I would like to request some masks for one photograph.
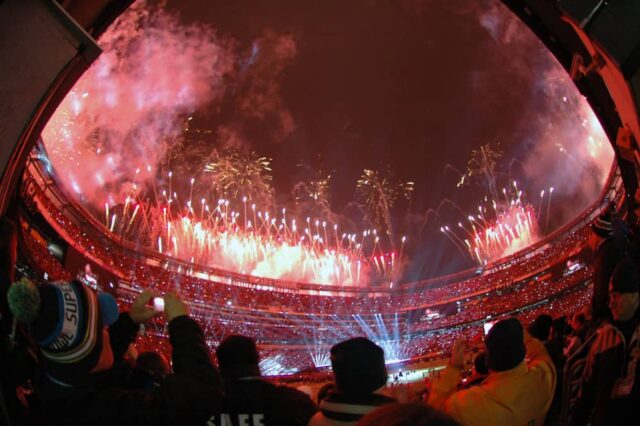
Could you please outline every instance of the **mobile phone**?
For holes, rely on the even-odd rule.
[[[155,297],[151,300],[153,300],[153,307],[154,311],[159,312],[165,311],[164,310],[164,299],[161,297]]]

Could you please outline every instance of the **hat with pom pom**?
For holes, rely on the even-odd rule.
[[[38,285],[24,278],[10,286],[8,294],[8,305],[17,320],[30,324],[31,333],[41,350],[48,375],[66,383],[73,383],[75,379],[93,370],[100,360],[103,345],[102,330],[106,320],[113,322],[117,317],[117,305],[114,298],[107,294],[96,295],[92,290],[78,281],[49,283]]]

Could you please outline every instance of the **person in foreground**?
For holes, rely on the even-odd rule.
[[[333,346],[330,351],[332,368],[336,386],[320,403],[320,411],[309,421],[309,426],[320,426],[353,425],[365,415],[383,405],[394,402],[394,399],[382,394],[388,378],[383,350],[373,342],[363,337],[359,337],[344,341]]]
[[[607,425],[635,425],[640,424],[638,409],[640,402],[640,367],[637,362],[640,358],[640,277],[637,263],[630,258],[626,258],[617,265],[612,275],[609,288],[609,307],[613,316],[596,330],[597,335],[591,346],[581,380],[580,391],[572,413],[571,424],[582,425],[591,422],[592,426]]]
[[[170,340],[173,348],[173,374],[168,375],[159,386],[152,391],[126,389],[125,384],[130,379],[131,368],[123,359],[123,355],[136,336],[140,324],[159,314],[147,305],[154,293],[145,291],[134,301],[129,312],[119,313],[115,299],[107,293],[98,294],[78,281],[36,285],[26,280],[12,285],[8,297],[9,305],[16,318],[29,324],[33,338],[37,341],[43,362],[41,379],[37,389],[37,405],[34,409],[35,424],[95,425],[204,424],[212,400],[220,400],[221,382],[217,371],[211,362],[201,329],[195,321],[188,316],[187,306],[176,295],[166,294],[164,312],[168,324]]]
[[[404,404],[398,403],[392,403],[383,406],[368,414],[357,423],[357,426],[379,426],[383,425],[388,426],[460,426],[457,422],[447,415],[433,408],[422,403],[408,403]]]
[[[259,365],[260,357],[254,340],[248,337],[240,335],[232,335],[227,337],[221,342],[216,351],[220,372],[224,380],[225,393],[223,406],[212,411],[207,422],[207,426],[235,426],[306,425],[317,410],[315,403],[305,394],[295,389],[285,386],[277,386],[262,379]]]
[[[464,426],[471,425],[542,426],[551,403],[556,383],[556,370],[543,344],[538,340],[525,333],[520,322],[515,317],[496,322],[485,338],[485,360],[489,373],[486,379],[479,385],[456,391],[456,386],[460,379],[465,360],[466,346],[465,342],[457,342],[454,346],[450,362],[438,379],[434,381],[428,404],[435,408],[442,410]]]

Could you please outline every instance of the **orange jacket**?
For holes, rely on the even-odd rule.
[[[525,426],[542,426],[552,400],[556,383],[556,373],[554,365],[542,342],[527,335],[525,339],[527,352],[525,360],[513,369],[502,372],[490,372],[489,376],[479,385],[456,392],[456,387],[460,380],[461,370],[449,365],[434,383],[428,404],[444,411],[464,426],[486,425]]]

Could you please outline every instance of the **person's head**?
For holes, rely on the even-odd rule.
[[[335,389],[335,383],[332,382],[328,382],[323,385],[319,390],[317,396],[317,401],[319,405],[322,401],[327,395],[331,390]]]
[[[474,359],[474,364],[473,362],[475,372],[480,375],[487,375],[489,371],[488,371],[485,358],[486,358],[485,352],[479,352]]]
[[[553,320],[550,331],[550,336],[548,340],[558,342],[563,342],[564,338],[567,333],[567,326],[566,319],[563,315],[559,317],[554,319]]]
[[[573,316],[570,324],[573,331],[577,331],[584,325],[586,321],[586,317],[584,313],[582,312],[576,312]]]
[[[520,322],[515,318],[509,318],[495,323],[485,338],[485,362],[488,369],[495,372],[506,371],[515,368],[524,360],[526,353],[524,342],[524,337],[523,328]]]
[[[638,265],[631,258],[627,257],[617,265],[612,274],[609,286],[609,307],[615,321],[627,321],[633,317],[637,310],[640,303],[640,276],[638,272]]]
[[[386,384],[388,376],[384,360],[384,351],[377,345],[365,337],[358,337],[341,342],[333,346],[330,351],[332,368],[334,375],[337,391],[345,393],[358,394],[368,394],[382,387]]]
[[[597,217],[591,225],[591,232],[587,243],[590,249],[594,251],[600,242],[608,236],[611,232],[613,228],[612,223],[611,213],[611,209],[607,208]]]
[[[22,322],[30,324],[31,334],[40,348],[46,373],[53,378],[68,384],[79,382],[90,373],[110,369],[114,363],[107,327],[116,321],[119,315],[116,300],[107,293],[97,294],[91,289],[78,281],[37,285],[25,279],[10,286],[8,297],[9,306],[15,318]]]
[[[140,353],[136,359],[136,368],[144,371],[152,377],[156,381],[160,381],[169,374],[171,369],[169,364],[165,357],[157,352],[149,351]]]
[[[238,335],[230,335],[222,341],[216,350],[217,357],[221,375],[226,379],[255,376],[260,376],[259,359],[259,354],[254,340],[246,336]]]
[[[357,426],[376,426],[380,425],[391,426],[458,426],[459,424],[449,416],[423,403],[410,403],[406,404],[398,403],[391,403],[382,406],[371,412],[362,418],[357,424]]]
[[[9,219],[3,216],[0,220],[0,272],[6,276],[9,282],[13,282],[15,278],[15,265],[17,257],[17,248],[18,234],[16,225]]]
[[[528,330],[532,337],[536,338],[541,341],[545,341],[549,339],[550,334],[550,330],[553,322],[553,318],[547,314],[541,314],[531,323]]]

